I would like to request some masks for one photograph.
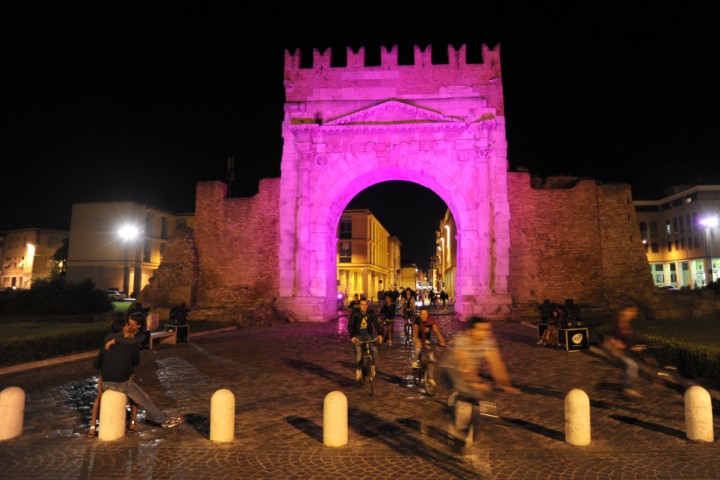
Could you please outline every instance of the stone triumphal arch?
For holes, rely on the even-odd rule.
[[[449,63],[433,65],[429,45],[424,51],[416,47],[414,65],[398,65],[397,47],[382,52],[380,66],[365,66],[364,49],[347,51],[347,67],[331,67],[331,51],[314,51],[312,68],[300,68],[300,52],[286,53],[285,68],[286,104],[282,130],[284,145],[281,167],[279,210],[279,306],[292,310],[299,318],[328,318],[335,311],[337,227],[342,211],[356,194],[375,183],[391,180],[405,180],[429,188],[446,202],[457,224],[458,256],[457,260],[456,313],[462,317],[473,314],[496,315],[508,312],[511,301],[508,291],[509,263],[509,218],[505,124],[499,50],[483,46],[481,64],[467,64],[465,48],[448,47]]]
[[[170,238],[161,265],[140,300],[158,309],[184,300],[200,318],[228,317],[246,325],[272,318],[302,321],[326,321],[336,315],[337,227],[342,212],[357,193],[374,184],[391,180],[411,181],[435,192],[449,207],[457,228],[456,314],[462,318],[477,314],[498,318],[548,299],[558,303],[568,299],[597,308],[611,309],[630,298],[651,302],[654,288],[640,237],[629,184],[607,184],[571,177],[538,178],[524,171],[509,171],[499,49],[482,46],[482,63],[467,63],[466,49],[449,47],[447,63],[432,64],[430,48],[414,48],[414,64],[399,66],[397,48],[382,49],[379,66],[365,66],[364,49],[347,51],[347,66],[331,66],[331,51],[314,52],[311,66],[301,66],[300,52],[285,54],[284,82],[286,97],[282,127],[283,148],[280,178],[262,179],[255,197],[231,198],[223,182],[198,182],[194,226]]]

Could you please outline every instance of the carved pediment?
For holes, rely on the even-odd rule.
[[[396,100],[388,100],[381,103],[346,114],[329,120],[323,123],[326,126],[343,126],[384,124],[388,125],[399,124],[432,123],[463,123],[462,119],[455,117],[446,116],[434,110],[417,106],[407,102]]]

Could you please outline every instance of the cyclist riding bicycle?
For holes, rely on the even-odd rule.
[[[348,321],[348,329],[355,351],[356,377],[356,381],[360,381],[362,377],[361,364],[362,366],[362,345],[357,342],[373,340],[377,337],[378,343],[382,343],[384,331],[374,311],[368,308],[368,299],[361,297],[358,309],[352,312]],[[376,362],[377,356],[377,343],[370,344],[372,353],[373,365],[373,369]]]
[[[451,343],[450,353],[445,358],[444,369],[451,387],[456,393],[450,403],[454,417],[454,427],[460,431],[467,429],[473,417],[465,414],[461,415],[455,411],[462,406],[479,405],[483,400],[488,398],[495,389],[514,394],[521,393],[512,384],[497,343],[492,331],[492,324],[488,319],[477,317],[471,317],[468,322],[466,330],[455,335]]]
[[[419,312],[419,317],[415,319],[413,326],[413,342],[415,347],[413,368],[419,368],[419,355],[424,345],[428,344],[434,334],[440,346],[445,347],[446,343],[434,319],[430,317],[428,307],[422,306]]]
[[[415,295],[412,290],[408,286],[403,292],[401,299],[401,304],[403,320],[406,325],[411,325],[414,320],[416,313]]]
[[[396,305],[393,299],[389,294],[384,297],[384,304],[381,308],[380,313],[384,318],[385,332],[387,334],[388,346],[393,346],[393,341],[394,319],[396,312]]]

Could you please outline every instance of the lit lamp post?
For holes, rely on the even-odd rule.
[[[128,251],[129,243],[137,237],[138,233],[137,227],[129,225],[125,225],[120,228],[119,233],[120,238],[124,241],[124,260],[123,283],[123,294],[128,297],[129,291],[129,264]]]
[[[718,216],[712,216],[701,219],[699,223],[705,228],[705,245],[706,255],[704,264],[705,284],[706,285],[713,281],[714,272],[712,266],[712,252],[710,248],[710,242],[711,230],[719,226]]]

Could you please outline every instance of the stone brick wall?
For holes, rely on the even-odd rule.
[[[199,270],[199,262],[193,230],[189,228],[177,230],[168,240],[162,261],[149,283],[142,291],[137,300],[145,306],[157,309],[168,309],[174,305],[182,303],[192,306],[196,304],[196,299]]]
[[[543,180],[531,179],[529,174],[512,172],[508,176],[508,192],[511,214],[510,227],[511,237],[509,290],[515,304],[539,302],[546,298],[559,303],[570,297],[577,303],[612,308],[625,299],[634,299],[649,303],[653,298],[653,285],[640,239],[629,185],[598,185],[595,181],[558,177]]]
[[[226,185],[219,182],[200,182],[197,187],[195,240],[199,257],[199,274],[197,292],[197,306],[220,308],[271,304],[279,289],[278,255],[279,235],[279,178],[261,180],[258,194],[250,198],[226,198]]]
[[[640,241],[629,185],[599,185],[594,181],[570,177],[532,178],[526,173],[509,172],[508,177],[508,193],[510,212],[510,262],[509,291],[515,305],[539,304],[545,297],[558,304],[569,298],[588,308],[614,311],[626,300],[638,301],[645,312],[653,316],[671,317],[677,308],[673,301],[662,301],[653,285],[646,257]],[[140,300],[148,306],[163,306],[184,301],[204,318],[223,317],[246,325],[289,316],[275,308],[280,276],[278,259],[279,231],[279,179],[261,180],[259,193],[251,198],[227,199],[225,184],[218,182],[198,183],[196,205],[196,230],[181,232],[169,240],[164,259],[150,287],[144,290]],[[703,303],[696,295],[682,311],[684,315],[717,315],[718,302],[714,297]]]

